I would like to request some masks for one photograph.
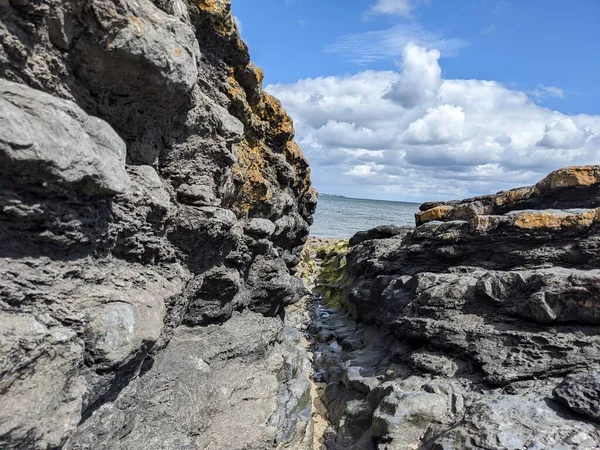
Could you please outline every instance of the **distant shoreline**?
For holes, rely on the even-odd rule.
[[[375,199],[361,198],[349,197],[341,195],[329,194],[323,193],[319,193],[319,198],[335,198],[353,200],[367,201],[376,202],[397,203],[401,203],[417,205],[421,205],[423,202],[414,202],[398,200],[391,200]]]

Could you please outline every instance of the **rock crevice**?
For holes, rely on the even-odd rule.
[[[334,276],[321,277],[330,308],[321,323],[319,335],[338,344],[340,353],[327,349],[317,361],[324,367],[325,395],[336,433],[329,448],[430,449],[505,449],[540,448],[593,449],[600,447],[600,427],[595,406],[599,402],[598,372],[600,368],[598,243],[600,229],[597,221],[599,166],[561,168],[534,186],[463,201],[424,204],[416,216],[417,228],[410,230],[385,226],[353,236],[347,253],[334,251],[329,257]]]

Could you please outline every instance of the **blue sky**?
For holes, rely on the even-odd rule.
[[[555,0],[443,0],[232,0],[232,8],[254,61],[266,71],[265,87],[280,99],[296,122],[297,138],[313,168],[313,179],[318,191],[359,197],[417,201],[475,195],[535,182],[548,171],[564,165],[600,162],[600,90],[597,82],[600,72],[600,3],[596,0],[559,1]]]

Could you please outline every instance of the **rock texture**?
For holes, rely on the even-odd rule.
[[[600,345],[600,166],[569,167],[552,173],[535,186],[463,201],[424,204],[416,215],[417,227],[413,230],[376,230],[353,237],[348,254],[335,256],[330,265],[338,275],[326,278],[323,292],[344,308],[330,307],[318,326],[321,334],[336,342],[335,349],[314,353],[327,381],[326,397],[335,431],[330,448],[429,449],[600,449],[599,391]]]
[[[0,447],[4,449],[157,449],[301,447],[311,426],[306,414],[306,355],[296,348],[299,341],[277,316],[305,293],[300,281],[292,276],[316,203],[307,164],[293,138],[293,124],[277,100],[261,90],[262,72],[250,62],[246,45],[241,41],[227,0],[46,0],[40,1],[2,0],[0,7]]]

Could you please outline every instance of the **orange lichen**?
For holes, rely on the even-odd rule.
[[[598,210],[588,210],[580,213],[572,213],[561,211],[545,211],[533,212],[529,211],[519,214],[514,221],[515,226],[522,229],[551,229],[570,228],[589,227],[597,220]]]
[[[264,158],[264,148],[250,146],[247,141],[243,141],[237,150],[236,155],[238,160],[233,169],[234,178],[239,183],[238,198],[239,211],[242,216],[247,216],[250,211],[256,206],[269,200],[273,197],[268,181],[265,177],[264,172],[267,164]]]
[[[230,11],[230,0],[198,0],[198,8],[202,11],[209,14],[215,31],[218,35],[230,37],[235,32],[236,28],[235,22]]]
[[[258,113],[261,119],[269,123],[272,132],[276,135],[283,135],[291,137],[294,135],[294,128],[293,121],[285,111],[279,101],[274,97],[268,94],[264,94],[263,99],[263,108]]]
[[[419,212],[415,214],[416,222],[416,226],[421,225],[432,221],[445,219],[454,208],[451,206],[445,205],[441,205],[428,210]]]
[[[551,173],[536,185],[541,191],[552,191],[558,189],[571,187],[590,186],[594,184],[600,183],[600,166],[573,166],[560,169]]]
[[[225,13],[230,2],[229,0],[198,0],[198,6],[201,10],[219,14]]]
[[[531,187],[525,187],[506,191],[500,192],[495,195],[493,201],[494,205],[500,207],[508,207],[516,205],[516,204],[533,196],[537,195],[536,189]]]

